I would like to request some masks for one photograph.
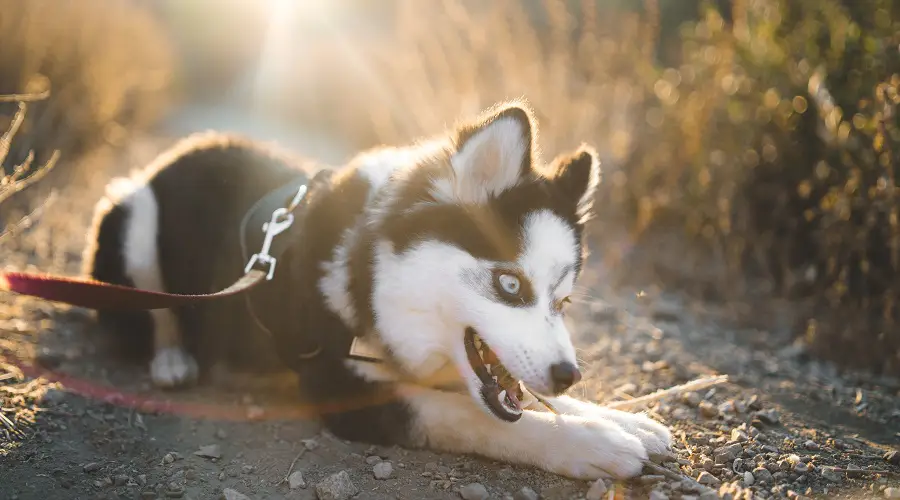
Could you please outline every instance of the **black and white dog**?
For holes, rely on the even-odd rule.
[[[199,372],[231,345],[243,350],[243,337],[258,329],[262,317],[283,362],[297,372],[304,397],[324,408],[322,421],[334,435],[350,440],[474,454],[513,463],[527,464],[573,478],[628,477],[638,474],[649,453],[665,453],[670,445],[670,431],[646,416],[612,410],[563,395],[580,378],[575,351],[562,315],[583,263],[582,234],[600,174],[597,155],[586,145],[545,165],[539,161],[533,113],[523,102],[501,104],[439,137],[404,148],[382,148],[360,154],[347,165],[329,172],[321,186],[311,189],[291,245],[279,259],[274,279],[254,290],[258,306],[252,314],[241,296],[179,309],[132,313],[99,311],[99,322],[121,338],[152,353],[151,377],[158,386],[180,386],[195,380]],[[206,134],[185,140],[134,178],[114,180],[98,206],[85,257],[86,273],[96,280],[176,293],[208,293],[225,287],[242,275],[246,257],[239,249],[241,219],[258,198],[293,179],[304,166],[301,161],[234,137]],[[382,362],[348,357],[354,338],[362,341]]]

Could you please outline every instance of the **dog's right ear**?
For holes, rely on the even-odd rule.
[[[564,198],[575,206],[575,211],[583,221],[590,216],[594,196],[601,179],[601,168],[597,152],[591,146],[583,145],[570,154],[559,155],[551,164],[551,181]]]
[[[532,113],[522,102],[492,108],[476,121],[457,128],[454,144],[455,148],[450,159],[453,173],[452,186],[453,198],[462,203],[480,203],[516,185],[523,177],[531,172],[535,127]]]

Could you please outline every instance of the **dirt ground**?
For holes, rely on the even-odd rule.
[[[676,457],[640,478],[619,484],[572,481],[524,467],[510,466],[474,457],[375,447],[340,441],[322,432],[296,399],[289,378],[258,386],[200,387],[182,392],[162,392],[151,389],[145,366],[120,366],[98,357],[88,337],[94,324],[86,311],[6,294],[0,296],[0,499],[132,498],[255,499],[279,498],[436,499],[451,498],[542,499],[771,497],[900,498],[900,388],[900,380],[848,373],[810,359],[783,329],[762,330],[730,325],[715,306],[688,301],[672,291],[615,288],[606,282],[607,270],[594,260],[580,285],[586,291],[569,315],[586,377],[573,391],[582,398],[599,402],[622,401],[707,375],[729,374],[729,383],[656,402],[643,409],[674,429]],[[34,228],[1,247],[4,267],[76,274],[90,210],[109,174],[144,162],[168,141],[138,141],[124,155],[103,151],[85,160],[95,175],[69,181],[57,201]],[[333,485],[348,480],[343,494]]]

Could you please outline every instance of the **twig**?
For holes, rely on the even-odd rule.
[[[604,404],[608,408],[623,410],[633,409],[644,404],[656,401],[685,392],[694,391],[721,384],[728,381],[728,375],[722,375],[718,376],[697,379],[683,384],[666,389],[660,390],[650,394],[629,400],[613,402]]]
[[[17,233],[21,230],[31,226],[34,220],[42,216],[43,212],[54,202],[56,201],[57,195],[56,190],[52,190],[46,199],[37,207],[31,212],[0,232],[0,243]]]
[[[46,99],[50,94],[50,90],[48,89],[38,93],[12,94],[0,95],[0,103],[13,102],[34,102]]]
[[[292,473],[295,466],[297,462],[303,455],[308,449],[304,446],[301,450],[293,460],[290,465],[289,469],[286,474],[283,478],[278,484],[286,483],[289,479],[289,477]]]
[[[43,178],[55,167],[60,155],[59,150],[55,150],[50,159],[41,167],[34,171],[32,175],[23,180],[14,180],[12,184],[3,188],[0,192],[0,204],[14,194],[22,191],[26,189]],[[32,151],[26,161],[29,165],[34,155]]]
[[[853,474],[875,474],[893,476],[900,476],[900,472],[890,471],[891,470],[855,469],[851,469],[836,467],[832,467],[829,469],[836,473]]]
[[[701,484],[692,478],[682,473],[678,473],[649,461],[644,461],[644,467],[659,475],[663,475],[671,479],[689,483],[692,487],[702,492],[707,491],[715,491],[710,488]]]

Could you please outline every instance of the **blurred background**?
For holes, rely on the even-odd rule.
[[[605,178],[597,199],[598,217],[591,228],[592,250],[610,283],[630,282],[678,291],[729,308],[736,321],[765,324],[774,306],[788,304],[791,331],[815,354],[846,366],[900,374],[900,332],[897,327],[900,280],[897,173],[900,138],[896,110],[900,80],[900,7],[890,0],[438,0],[78,0],[0,0],[0,94],[50,91],[50,98],[32,104],[15,140],[1,139],[10,150],[3,166],[8,174],[33,151],[38,165],[59,150],[60,163],[40,184],[0,206],[0,222],[11,223],[35,208],[50,191],[85,194],[89,208],[109,176],[137,166],[179,136],[212,127],[277,142],[323,162],[340,163],[357,150],[384,143],[401,143],[434,132],[501,99],[525,96],[538,112],[542,147],[548,157],[586,141],[601,150]],[[6,242],[7,248],[34,245],[32,253],[57,262],[77,261],[80,241],[66,247],[62,230],[37,243]],[[13,102],[0,104],[4,131],[19,107]]]

